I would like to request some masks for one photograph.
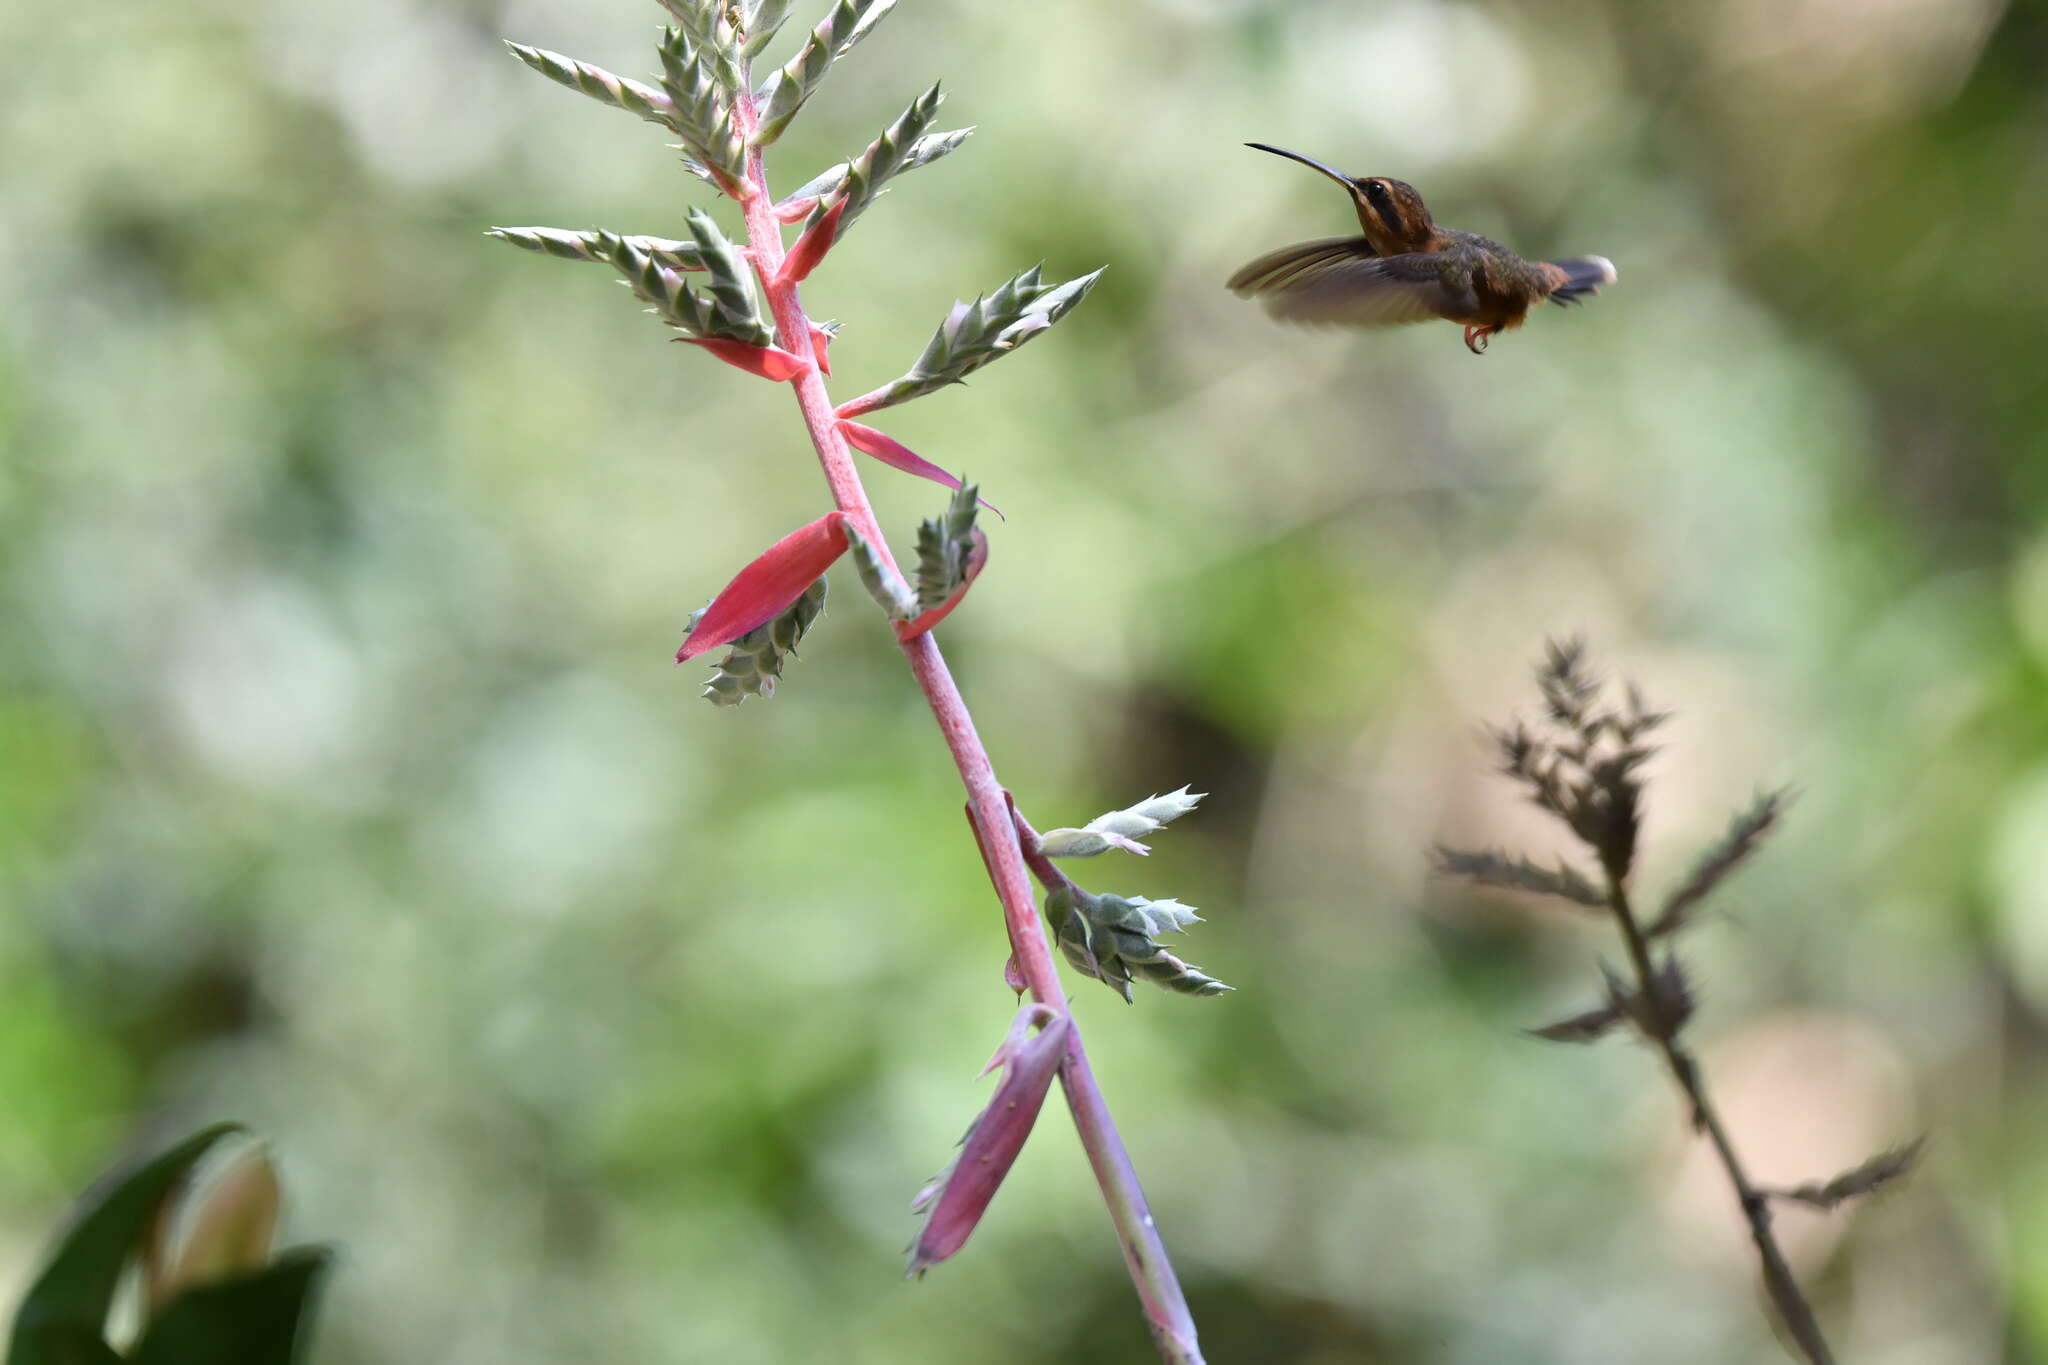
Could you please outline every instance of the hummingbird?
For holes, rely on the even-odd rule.
[[[1476,355],[1484,352],[1492,335],[1521,325],[1534,305],[1544,300],[1573,305],[1618,277],[1613,263],[1602,256],[1587,256],[1552,262],[1530,262],[1501,244],[1474,233],[1437,226],[1418,192],[1406,182],[1385,177],[1351,177],[1299,152],[1256,142],[1245,145],[1305,164],[1347,187],[1365,235],[1318,239],[1289,246],[1254,259],[1231,277],[1226,286],[1241,296],[1261,296],[1269,313],[1283,321],[1368,327],[1443,319],[1463,324],[1466,347]]]

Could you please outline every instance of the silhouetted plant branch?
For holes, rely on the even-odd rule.
[[[1920,1152],[1919,1142],[1886,1152],[1829,1181],[1781,1189],[1755,1185],[1746,1171],[1710,1098],[1699,1063],[1681,1037],[1696,1008],[1696,994],[1674,947],[1652,948],[1688,927],[1697,908],[1755,852],[1779,821],[1788,798],[1781,792],[1761,794],[1699,859],[1650,924],[1642,924],[1627,888],[1639,834],[1643,766],[1655,750],[1645,740],[1669,715],[1649,710],[1633,685],[1624,686],[1621,704],[1610,706],[1578,640],[1551,643],[1536,673],[1545,719],[1536,727],[1517,720],[1491,733],[1503,772],[1524,787],[1533,802],[1565,824],[1599,863],[1603,886],[1561,862],[1554,871],[1508,854],[1437,848],[1436,871],[1483,887],[1541,893],[1609,917],[1622,938],[1628,969],[1620,973],[1602,964],[1603,998],[1596,1007],[1530,1031],[1549,1042],[1588,1043],[1624,1027],[1657,1049],[1690,1108],[1692,1127],[1707,1138],[1738,1200],[1758,1254],[1765,1290],[1802,1355],[1813,1365],[1832,1365],[1834,1359],[1814,1312],[1793,1274],[1771,1226],[1773,1199],[1826,1210],[1903,1178]]]
[[[1043,280],[1036,266],[951,311],[902,377],[835,408],[826,390],[836,326],[809,318],[797,292],[891,179],[950,154],[972,129],[931,132],[943,95],[933,85],[865,149],[777,201],[770,192],[763,153],[804,109],[831,72],[894,6],[894,0],[840,0],[758,87],[751,66],[789,14],[789,0],[662,0],[674,22],[659,43],[660,81],[647,85],[541,49],[512,45],[518,59],[562,85],[663,127],[679,138],[685,169],[740,205],[744,241],[728,238],[708,213],[692,209],[682,238],[530,227],[493,229],[494,236],[543,255],[609,266],[684,342],[752,375],[791,385],[835,508],[771,545],[692,618],[679,661],[725,647],[705,694],[723,706],[773,696],[784,666],[825,604],[825,570],[849,550],[862,584],[892,628],[967,788],[969,821],[1003,909],[1011,948],[1008,980],[1029,995],[989,1065],[1004,1071],[995,1097],[970,1128],[958,1161],[918,1196],[929,1217],[911,1252],[913,1274],[952,1256],[969,1237],[1027,1136],[1056,1073],[1109,1209],[1156,1344],[1165,1361],[1200,1365],[1195,1328],[1124,1147],[1090,1070],[1033,901],[1019,830],[1026,831],[1034,860],[1144,849],[1135,839],[1194,807],[1184,789],[1065,832],[1050,852],[1014,813],[930,630],[964,600],[990,553],[978,489],[856,417],[945,390],[1047,330],[1084,300],[1100,271],[1062,282]],[[1177,903],[1074,892],[1046,911],[1068,960],[1130,998],[1129,982],[1141,977],[1182,993],[1213,994],[1228,989],[1161,948],[1156,937],[1194,924],[1193,910]],[[907,582],[869,506],[854,453],[956,490],[945,511],[919,529],[915,572]],[[801,223],[795,243],[785,246],[783,225]]]

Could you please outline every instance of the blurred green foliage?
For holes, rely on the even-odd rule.
[[[773,149],[778,185],[855,153],[936,75],[972,140],[901,182],[805,288],[812,311],[844,320],[834,392],[859,394],[912,361],[953,300],[1040,258],[1055,278],[1111,267],[1059,336],[883,424],[1006,509],[971,599],[939,631],[1001,773],[1043,828],[1185,783],[1214,794],[1149,861],[1106,864],[1096,889],[1200,905],[1198,960],[1239,989],[1213,1001],[1077,990],[1076,1010],[1217,1362],[1770,1360],[1733,1211],[1684,1158],[1677,1108],[1639,1050],[1543,1048],[1516,1031],[1581,1004],[1599,930],[1425,882],[1432,842],[1545,848],[1538,816],[1503,798],[1473,727],[1516,706],[1544,634],[1577,630],[1678,716],[1651,771],[1645,876],[1672,872],[1760,784],[1798,784],[1789,828],[1697,935],[1701,1051],[1760,1179],[1804,1180],[1923,1127],[1935,1141],[1910,1187],[1851,1216],[1786,1225],[1845,1358],[1875,1363],[2048,1357],[2048,1073],[2048,404],[2032,243],[2048,213],[2048,7],[2035,0],[1723,0],[1706,6],[1225,0],[904,4]],[[0,1186],[0,1275],[17,1301],[71,1192],[120,1153],[225,1114],[272,1134],[295,1200],[286,1239],[342,1243],[321,1362],[1132,1361],[1145,1347],[1114,1245],[1069,1128],[1050,1112],[968,1252],[917,1286],[898,1284],[908,1202],[985,1096],[970,1078],[1010,1017],[1000,929],[946,759],[884,630],[856,593],[838,594],[772,701],[718,713],[669,662],[689,611],[826,498],[786,395],[676,346],[598,271],[521,256],[481,237],[493,221],[674,235],[705,195],[650,128],[548,85],[503,54],[501,35],[647,75],[652,5],[197,0],[142,13],[0,8],[11,69],[0,133]],[[1280,330],[1219,283],[1252,254],[1351,223],[1326,181],[1237,145],[1252,137],[1419,184],[1442,219],[1540,254],[1605,253],[1622,280],[1583,311],[1548,310],[1474,360],[1447,326],[1360,337]],[[878,509],[898,538],[932,508],[929,488],[872,465]]]

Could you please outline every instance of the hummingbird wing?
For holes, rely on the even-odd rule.
[[[1241,296],[1269,293],[1283,288],[1302,273],[1343,261],[1374,256],[1374,250],[1369,240],[1363,237],[1321,239],[1295,244],[1261,256],[1240,269],[1227,282],[1227,287]]]
[[[1339,253],[1331,243],[1309,243],[1256,260],[1235,278],[1247,282],[1238,292],[1261,296],[1269,313],[1280,320],[1300,323],[1368,327],[1470,317],[1479,306],[1468,273],[1454,269],[1456,262],[1441,253],[1408,253],[1378,257],[1361,238],[1356,249]]]

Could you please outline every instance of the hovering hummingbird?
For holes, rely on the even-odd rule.
[[[1352,198],[1365,236],[1317,239],[1283,248],[1250,262],[1231,277],[1227,286],[1241,296],[1260,296],[1270,314],[1286,321],[1367,327],[1444,319],[1463,324],[1466,345],[1475,354],[1483,353],[1492,334],[1522,325],[1531,307],[1544,299],[1572,305],[1618,278],[1613,263],[1601,256],[1585,256],[1557,262],[1528,262],[1504,245],[1473,233],[1437,226],[1416,189],[1403,181],[1382,177],[1349,177],[1301,153],[1261,143],[1247,145],[1300,162],[1344,185]]]

